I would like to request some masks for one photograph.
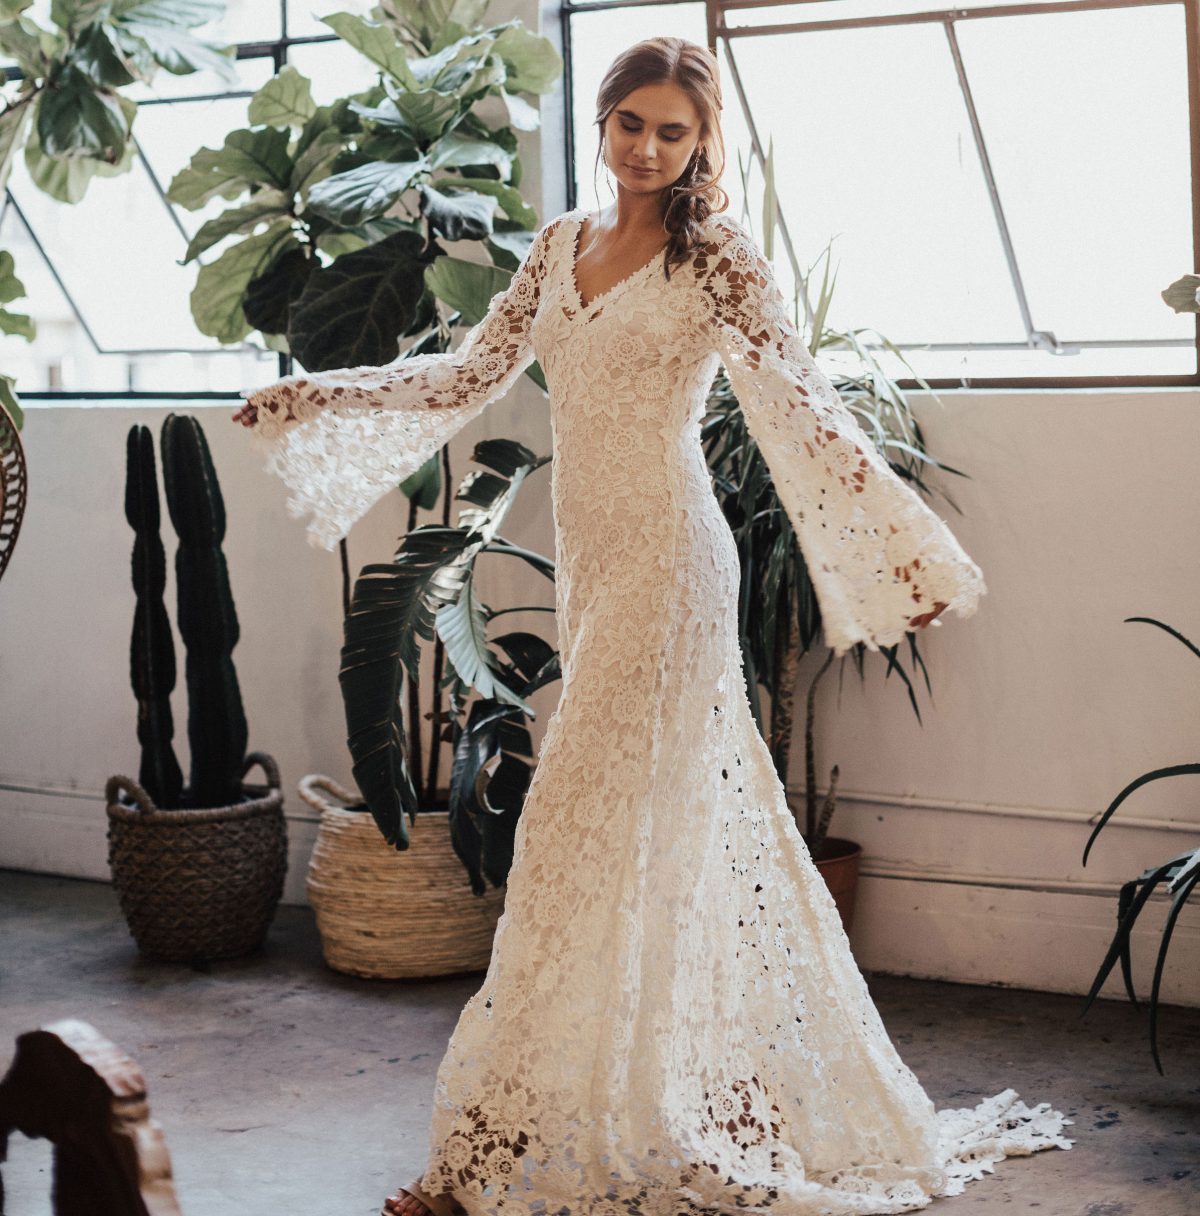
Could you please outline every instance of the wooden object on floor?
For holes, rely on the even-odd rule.
[[[15,1057],[0,1086],[0,1162],[7,1160],[8,1139],[13,1130],[54,1144],[54,1213],[68,1216],[181,1216],[173,1185],[170,1159],[162,1129],[149,1115],[144,1075],[136,1063],[87,1023],[70,1018],[18,1036]],[[4,1212],[3,1187],[0,1182],[0,1213]]]

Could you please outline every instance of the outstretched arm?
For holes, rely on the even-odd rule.
[[[505,394],[534,359],[530,334],[548,261],[549,241],[558,219],[542,227],[506,288],[492,297],[486,314],[451,352],[403,357],[381,366],[363,366],[290,376],[249,394],[234,420],[253,427],[251,442],[265,457],[264,469],[281,477],[289,488],[288,513],[296,518],[309,514],[308,541],[330,550],[377,500],[418,469],[469,421]]]
[[[770,266],[747,231],[730,216],[713,217],[717,238],[695,256],[716,345],[750,431],[765,459],[777,491],[797,535],[818,600],[827,643],[840,655],[861,641],[872,651],[901,641],[907,631],[932,622],[948,606],[965,618],[975,611],[986,588],[981,571],[961,547],[945,523],[890,466],[816,364],[792,322]]]

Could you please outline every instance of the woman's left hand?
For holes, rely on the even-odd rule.
[[[948,605],[941,602],[935,602],[935,606],[933,610],[929,612],[910,619],[909,626],[914,629],[924,627],[934,620]]]

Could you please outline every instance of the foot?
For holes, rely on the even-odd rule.
[[[428,1206],[415,1196],[403,1188],[399,1188],[396,1194],[386,1197],[384,1211],[395,1216],[434,1216]]]

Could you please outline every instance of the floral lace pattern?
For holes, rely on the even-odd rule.
[[[942,601],[967,616],[984,590],[981,575],[942,522],[873,450],[788,323],[767,264],[736,220],[712,215],[705,247],[667,279],[653,262],[583,305],[574,286],[572,258],[583,209],[546,224],[519,273],[458,351],[421,362],[289,378],[262,398],[292,408],[270,416],[261,438],[320,542],[334,539],[390,485],[502,392],[535,354],[550,386],[557,619],[564,677],[518,826],[505,903],[485,980],[464,1007],[437,1073],[427,1163],[417,1185],[439,1207],[452,1201],[472,1216],[675,1216],[755,1210],[782,1216],[842,1216],[910,1211],[957,1192],[1004,1157],[1069,1146],[1061,1112],[1022,1103],[1011,1088],[963,1110],[937,1110],[890,1041],[855,962],[833,898],[807,852],[750,709],[737,634],[738,555],[699,445],[707,391],[723,357],[811,566],[830,644],[881,646],[902,638],[908,619]]]

